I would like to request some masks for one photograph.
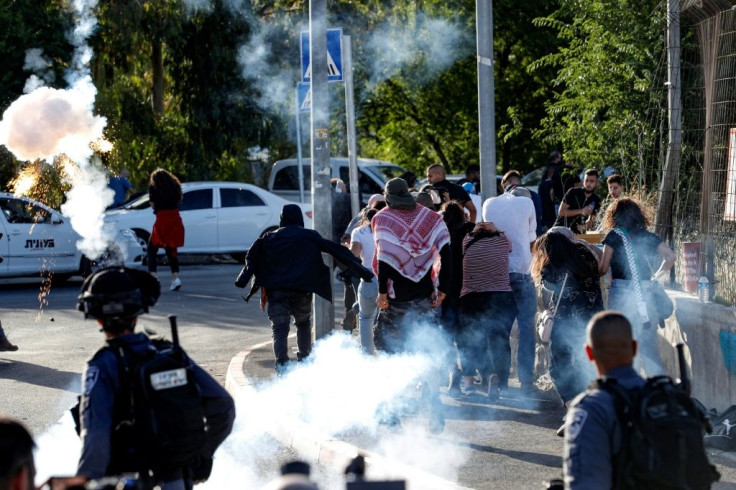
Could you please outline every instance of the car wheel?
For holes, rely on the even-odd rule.
[[[148,261],[147,254],[148,245],[150,237],[150,233],[144,230],[140,229],[133,229],[134,233],[135,233],[142,248],[142,256],[141,265],[146,266]]]

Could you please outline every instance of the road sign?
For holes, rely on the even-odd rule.
[[[327,80],[333,82],[343,81],[343,75],[341,49],[342,28],[335,29],[327,29],[326,42],[327,40],[327,61],[328,67],[327,71],[328,75]],[[301,31],[301,64],[302,82],[311,82],[311,67],[309,49],[309,31]]]
[[[300,113],[311,112],[311,83],[298,82],[298,109]]]

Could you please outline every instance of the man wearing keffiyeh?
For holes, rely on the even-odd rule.
[[[388,181],[385,188],[385,198],[388,206],[373,217],[372,226],[376,242],[376,249],[373,266],[378,278],[379,292],[377,303],[380,311],[374,333],[374,341],[377,349],[392,353],[416,350],[409,340],[413,321],[438,326],[436,311],[446,296],[450,282],[452,268],[449,231],[438,213],[417,204],[408,190],[408,184],[402,179],[396,178]],[[437,384],[430,387],[431,400],[430,431],[437,434],[445,428]],[[438,282],[435,288],[435,278]]]

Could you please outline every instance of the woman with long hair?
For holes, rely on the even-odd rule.
[[[585,335],[587,323],[594,314],[603,309],[597,260],[586,246],[570,239],[565,234],[553,229],[538,238],[532,258],[531,273],[535,282],[542,286],[542,296],[546,304],[551,305],[555,318],[550,341],[550,349],[552,360],[550,374],[562,402],[567,406],[577,394],[585,390],[591,380],[595,378],[592,366],[584,356]]]
[[[172,274],[171,291],[178,291],[182,285],[179,276],[179,266],[177,249],[184,244],[185,231],[179,212],[179,206],[182,200],[182,193],[180,181],[170,172],[161,168],[152,171],[149,182],[149,202],[156,217],[151,234],[148,246],[148,271],[155,276],[157,272],[157,255],[159,248],[164,248]]]
[[[507,389],[511,363],[510,334],[517,311],[516,301],[510,284],[509,263],[510,242],[504,234],[497,229],[493,223],[481,222],[463,240],[463,249],[458,268],[462,268],[462,288],[460,292],[460,325],[457,337],[458,350],[462,368],[462,392],[475,391],[473,387],[473,375],[478,369],[486,386],[489,399],[498,398],[501,390]]]
[[[603,221],[603,228],[607,233],[603,241],[604,247],[600,267],[600,274],[606,273],[610,267],[612,275],[612,282],[608,298],[609,309],[621,311],[627,316],[634,329],[634,335],[639,344],[639,351],[636,358],[648,376],[663,374],[664,368],[657,349],[657,337],[656,326],[664,321],[660,314],[661,310],[657,304],[655,288],[661,287],[655,281],[663,283],[668,279],[670,270],[676,259],[674,252],[656,235],[648,231],[650,222],[642,205],[632,198],[622,198],[613,202],[606,211]]]
[[[452,257],[452,273],[449,291],[445,300],[442,304],[440,319],[443,326],[450,336],[454,338],[456,343],[459,326],[459,308],[460,294],[463,282],[463,270],[461,266],[463,257],[463,239],[474,229],[474,223],[467,222],[463,207],[458,201],[449,201],[442,205],[441,210],[442,216],[450,234],[450,246]],[[461,373],[457,360],[457,355],[447,355],[450,366],[450,381],[448,387],[448,394],[457,397],[460,393],[460,383]]]
[[[378,291],[377,280],[367,282],[361,278],[357,293],[358,305],[359,309],[358,322],[362,351],[367,354],[373,354],[375,349],[373,339],[373,329],[378,309],[376,302]],[[350,251],[357,257],[361,259],[362,265],[368,269],[372,269],[372,263],[375,251],[375,241],[371,227],[371,222],[378,210],[367,207],[363,210],[360,225],[351,232]]]

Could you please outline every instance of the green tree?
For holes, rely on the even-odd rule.
[[[556,51],[544,56],[531,66],[533,70],[555,68],[556,75],[553,81],[554,95],[546,104],[547,115],[536,134],[543,142],[562,145],[566,159],[583,166],[602,168],[609,165],[621,169],[637,161],[640,149],[655,146],[656,131],[651,128],[652,115],[651,108],[661,105],[654,99],[661,97],[661,92],[651,89],[656,78],[654,71],[660,64],[664,43],[663,36],[666,19],[657,0],[559,0],[559,7],[553,14],[536,20],[536,25],[554,30],[562,44]]]

